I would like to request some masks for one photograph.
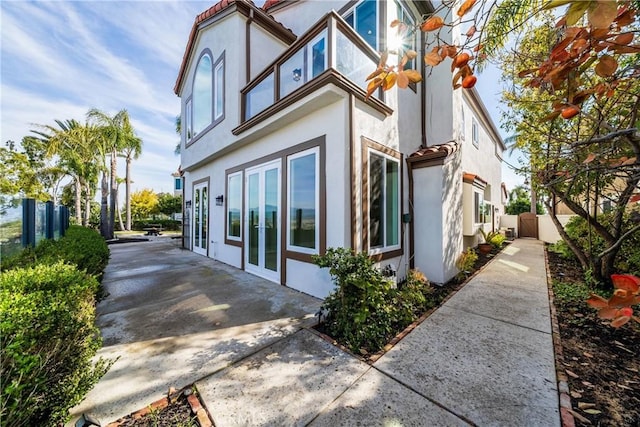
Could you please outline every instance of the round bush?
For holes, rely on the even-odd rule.
[[[90,361],[102,344],[99,332],[94,323],[95,315],[94,296],[98,287],[97,279],[71,266],[59,262],[52,265],[38,264],[28,268],[19,268],[4,272],[0,277],[0,344],[2,397],[0,401],[0,416],[5,426],[32,425],[56,425],[68,420],[68,410],[82,400],[86,394],[108,369],[111,363],[100,358],[95,365]]]

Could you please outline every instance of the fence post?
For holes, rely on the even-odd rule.
[[[59,211],[60,237],[64,236],[69,226],[69,212],[68,207],[64,206],[61,205]]]
[[[55,220],[54,209],[54,205],[52,201],[47,201],[45,204],[45,238],[50,239],[54,239],[54,232],[55,226],[54,222]]]
[[[25,198],[22,201],[22,215],[23,219],[22,224],[22,235],[21,242],[23,247],[27,247],[30,246],[35,247],[35,214],[36,216],[35,207],[35,199]]]

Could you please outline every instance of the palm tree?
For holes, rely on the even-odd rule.
[[[181,116],[177,115],[175,119],[175,130],[178,135],[181,136]],[[178,141],[178,142],[175,148],[174,153],[176,155],[180,155],[181,153],[181,141]]]
[[[116,179],[117,177],[117,157],[127,146],[137,144],[130,142],[134,139],[139,139],[135,134],[131,125],[129,115],[126,109],[121,110],[113,116],[111,116],[97,109],[91,109],[87,114],[88,119],[94,122],[100,129],[103,142],[103,162],[106,167],[106,156],[110,155],[110,166],[109,175],[110,179],[107,183],[106,170],[103,174],[101,208],[101,219],[104,225],[101,224],[101,231],[106,239],[111,239],[114,237],[114,227],[116,211],[117,189]],[[109,205],[107,208],[107,197],[109,197]]]
[[[131,179],[131,162],[139,157],[142,152],[142,141],[137,135],[136,137],[128,119],[126,123],[126,134],[130,136],[125,140],[125,145],[122,151],[126,161],[125,184],[125,198],[126,220],[126,230],[130,231],[132,222],[131,217],[131,199],[130,195]]]
[[[45,125],[38,125],[42,130],[32,130],[39,137],[25,137],[23,144],[29,149],[41,152],[43,157],[58,156],[58,166],[74,179],[75,197],[75,211],[77,223],[88,224],[91,195],[95,192],[95,186],[97,182],[97,171],[95,163],[96,158],[95,151],[96,129],[88,125],[82,125],[73,119],[63,121],[55,120],[57,126]],[[84,217],[82,213],[82,192],[85,192],[85,208]]]

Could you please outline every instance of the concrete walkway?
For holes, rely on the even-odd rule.
[[[302,330],[215,374],[196,383],[216,426],[262,425],[313,426],[357,425],[378,426],[441,426],[464,425],[495,426],[559,426],[560,422],[544,258],[542,244],[533,240],[517,240],[437,311],[372,366],[344,353],[308,330]]]
[[[194,382],[216,426],[469,426],[560,426],[559,408],[542,242],[517,239],[448,301],[372,366],[346,353],[307,329],[321,301],[181,249],[167,238],[149,242],[112,246],[112,257],[103,283],[111,295],[100,304],[98,322],[106,341],[100,355],[121,357],[74,413],[91,413],[105,424],[161,398],[170,385],[178,388]]]

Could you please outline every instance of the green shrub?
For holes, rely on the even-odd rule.
[[[28,268],[18,268],[4,272],[0,278],[0,352],[2,363],[0,370],[2,397],[0,401],[0,416],[5,426],[38,425],[57,425],[68,419],[68,410],[79,402],[108,369],[111,363],[100,358],[94,367],[90,361],[101,345],[99,331],[94,325],[95,310],[94,296],[98,286],[97,280],[72,266],[59,262],[52,265],[37,264]]]
[[[565,226],[565,230],[569,236],[583,251],[588,256],[602,252],[605,248],[605,244],[602,238],[594,231],[589,232],[589,227],[586,221],[582,217],[574,216]],[[618,272],[631,274],[636,276],[640,275],[640,231],[630,235],[623,243],[615,259],[615,268]],[[560,254],[567,259],[577,259],[565,241],[561,240],[549,248],[551,250]],[[636,224],[632,222],[629,214],[626,214],[623,220],[622,230],[630,229]],[[609,214],[603,214],[599,217],[599,221],[609,228],[609,223],[613,217]]]
[[[314,262],[321,267],[329,268],[330,273],[336,285],[336,289],[325,299],[322,308],[326,313],[324,325],[330,335],[353,352],[365,354],[378,351],[395,335],[415,319],[418,312],[426,306],[431,290],[423,275],[410,274],[406,284],[400,289],[394,289],[391,282],[383,276],[366,253],[354,254],[351,250],[342,248],[329,248],[324,256],[313,256]]]
[[[392,290],[390,294],[392,299],[391,303],[398,309],[395,321],[395,329],[399,332],[418,318],[423,313],[434,306],[435,302],[432,297],[434,289],[429,283],[426,277],[420,272],[413,270],[409,272],[406,282],[399,285],[397,290]]]
[[[56,240],[45,239],[39,242],[35,249],[27,248],[17,255],[2,262],[2,270],[33,266],[35,264],[51,264],[61,261],[75,265],[79,269],[95,276],[100,279],[109,260],[109,250],[105,241],[95,230],[80,226],[72,225],[60,239]]]
[[[173,231],[180,231],[182,222],[170,219],[158,219],[154,220],[150,219],[148,220],[137,220],[132,223],[132,229],[141,231],[145,228],[150,224],[160,224],[164,230]]]
[[[473,248],[470,247],[465,251],[460,254],[456,261],[456,266],[459,270],[458,277],[461,278],[468,277],[471,273],[472,269],[478,258],[478,255]]]
[[[502,234],[498,233],[494,233],[487,242],[492,245],[495,249],[500,249],[506,239],[506,237]]]

